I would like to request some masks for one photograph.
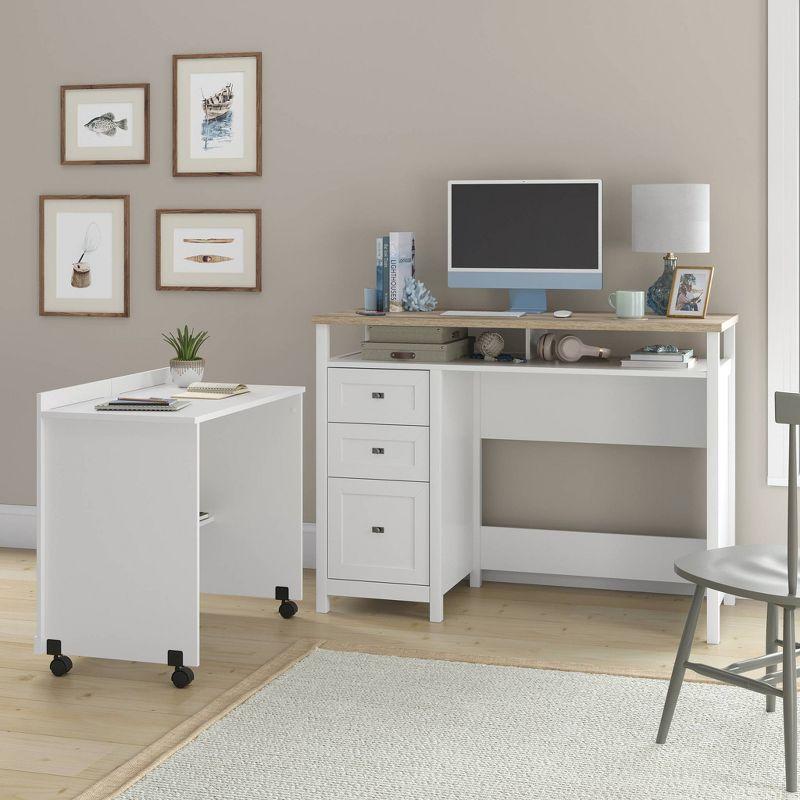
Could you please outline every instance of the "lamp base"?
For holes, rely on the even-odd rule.
[[[664,255],[663,259],[664,264],[663,272],[648,289],[646,297],[647,305],[654,313],[661,316],[665,316],[667,311],[674,273],[677,265],[677,257],[671,252]]]

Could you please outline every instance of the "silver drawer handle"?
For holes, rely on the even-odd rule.
[[[371,395],[373,399],[384,399],[384,392],[372,392],[372,395]]]
[[[384,448],[382,447],[373,447],[371,451],[372,453],[373,454],[380,455],[384,454]]]
[[[382,526],[372,526],[372,533],[377,533],[375,534],[384,533],[384,527]]]

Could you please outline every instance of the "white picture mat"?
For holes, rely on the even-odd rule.
[[[56,297],[60,299],[111,299],[113,292],[113,216],[112,212],[61,211],[56,213]],[[86,252],[80,263],[85,267],[89,267],[90,285],[79,289],[72,285],[73,266],[82,256],[86,242],[87,231],[90,226],[96,226],[93,231],[97,247],[90,252]]]
[[[50,198],[45,200],[42,221],[44,228],[42,240],[43,252],[43,308],[44,312],[79,313],[100,313],[123,314],[125,310],[125,201],[120,198],[82,199]],[[57,245],[57,214],[67,212],[112,213],[112,263],[111,280],[112,294],[110,298],[88,297],[83,295],[74,297],[58,297]]]
[[[94,147],[115,148],[130,148],[133,144],[133,132],[135,128],[135,117],[134,104],[130,102],[123,103],[78,103],[75,121],[76,129],[77,146],[81,149]],[[85,124],[107,113],[113,113],[115,123],[125,120],[126,128],[124,129],[115,124],[114,133],[110,135],[87,128]]]
[[[159,216],[160,234],[160,286],[165,287],[223,288],[255,288],[257,272],[257,249],[258,217],[254,212],[203,212],[181,213],[165,211]],[[185,272],[183,264],[178,265],[180,250],[176,252],[175,230],[192,230],[207,238],[215,235],[219,230],[241,229],[242,272],[231,273],[225,266],[226,262],[219,264],[196,264],[197,270]]]
[[[97,89],[66,89],[64,96],[64,156],[66,161],[85,161],[124,160],[139,161],[145,158],[146,121],[145,106],[145,90],[142,86],[129,88]],[[78,106],[92,104],[131,104],[133,109],[132,118],[129,122],[129,131],[132,143],[126,147],[118,147],[101,145],[89,146],[80,146],[78,139]]]
[[[240,159],[244,157],[244,113],[247,97],[243,72],[223,72],[215,73],[195,72],[190,75],[190,125],[191,159],[233,158]],[[216,140],[204,136],[205,115],[203,109],[203,99],[212,96],[224,88],[229,84],[232,88],[233,95],[229,116],[225,117],[229,121],[230,141]],[[220,120],[212,121],[210,125],[220,124]]]
[[[175,227],[173,231],[173,268],[176,273],[215,274],[244,274],[245,231],[242,227],[206,228]],[[217,255],[231,258],[231,261],[211,263],[203,263],[187,260],[187,257],[195,255]],[[190,243],[183,241],[187,238],[234,238],[232,243]]]
[[[178,173],[237,172],[256,172],[258,166],[257,149],[258,116],[257,111],[258,61],[255,56],[224,58],[179,58],[176,65],[175,100],[176,169]],[[191,137],[192,133],[191,116],[191,75],[200,73],[207,74],[232,73],[243,72],[244,96],[245,100],[242,105],[243,154],[241,158],[217,157],[192,158]]]

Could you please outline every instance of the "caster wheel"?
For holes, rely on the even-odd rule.
[[[66,675],[73,668],[73,662],[68,656],[62,654],[54,656],[54,657],[50,664],[50,669],[53,675],[59,677]]]
[[[291,600],[285,600],[281,602],[278,610],[281,616],[285,619],[289,619],[297,613],[298,609],[297,603]]]
[[[190,684],[194,679],[194,674],[190,667],[184,666],[180,666],[175,668],[174,672],[172,673],[171,680],[175,687],[180,688],[184,688]]]

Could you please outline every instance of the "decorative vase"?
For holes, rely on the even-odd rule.
[[[647,290],[647,305],[656,315],[665,316],[667,311],[674,273],[677,265],[677,259],[672,253],[668,253],[664,258],[664,265],[663,272]]]
[[[170,360],[170,378],[172,383],[181,388],[187,388],[191,383],[202,381],[204,373],[205,362],[203,358],[187,361],[174,358]]]

